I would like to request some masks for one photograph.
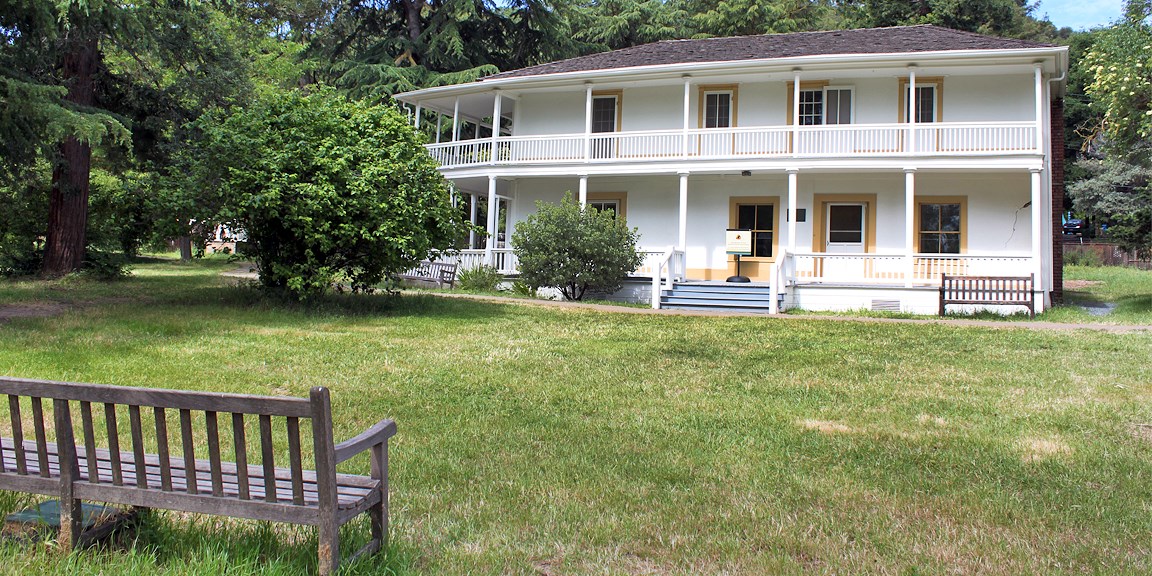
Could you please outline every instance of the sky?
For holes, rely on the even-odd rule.
[[[1040,19],[1046,15],[1057,28],[1068,27],[1078,30],[1087,29],[1107,25],[1120,18],[1123,11],[1123,0],[1041,0],[1038,8],[1033,14]]]

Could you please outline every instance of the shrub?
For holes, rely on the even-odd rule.
[[[221,218],[247,233],[244,256],[255,260],[263,287],[285,290],[301,300],[323,293],[336,281],[347,282],[353,292],[369,291],[387,275],[411,268],[434,250],[449,249],[465,225],[463,215],[451,206],[446,182],[439,174],[420,137],[395,109],[347,100],[330,90],[320,89],[312,93],[276,92],[262,97],[252,105],[221,116],[208,114],[196,124],[203,135],[195,152],[195,178],[204,187],[218,186],[223,202]]]
[[[502,276],[494,266],[486,265],[482,265],[468,269],[463,269],[458,272],[457,285],[461,290],[472,291],[491,292],[496,291],[498,284],[503,280]]]
[[[512,236],[512,244],[520,263],[521,280],[532,288],[557,287],[567,300],[580,300],[588,290],[612,293],[619,289],[624,278],[642,263],[642,256],[637,253],[638,232],[634,229],[629,229],[623,219],[610,212],[582,208],[568,191],[559,204],[537,203],[537,212],[518,224]]]

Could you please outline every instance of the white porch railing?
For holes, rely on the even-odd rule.
[[[681,267],[684,263],[684,252],[675,250],[675,246],[669,246],[660,256],[653,261],[651,279],[651,307],[658,310],[661,306],[661,289],[672,290],[677,276],[676,266],[679,259]]]
[[[1027,268],[1032,256],[1025,256],[916,254],[912,260],[910,273],[908,259],[905,255],[879,254],[796,253],[792,255],[791,278],[796,283],[833,282],[855,284],[883,284],[904,283],[911,273],[911,282],[917,284],[930,284],[938,282],[941,274],[956,275],[1014,275]]]
[[[486,264],[486,249],[465,249],[459,251],[452,256],[444,256],[442,260],[456,262],[460,270],[470,270]],[[514,274],[518,272],[518,261],[513,250],[509,248],[492,249],[495,269],[502,274]]]
[[[742,127],[738,128],[642,131],[585,134],[566,134],[500,137],[496,140],[494,157],[492,139],[469,140],[426,145],[430,153],[444,168],[477,165],[493,165],[559,163],[613,163],[668,160],[695,160],[725,158],[848,157],[861,158],[907,155],[956,156],[1036,153],[1035,122],[998,122],[990,123],[852,124],[845,125]]]

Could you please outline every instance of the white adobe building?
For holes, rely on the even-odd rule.
[[[556,202],[569,190],[583,203],[617,212],[639,231],[648,258],[627,289],[633,297],[648,298],[653,286],[724,280],[735,273],[734,258],[726,253],[726,229],[752,230],[754,254],[742,260],[741,273],[769,287],[753,306],[776,312],[781,305],[812,310],[888,309],[935,314],[940,274],[1036,276],[1035,305],[1040,312],[1061,296],[1060,217],[1063,194],[1063,95],[1068,66],[1068,48],[923,26],[659,42],[496,74],[471,83],[425,89],[398,95],[431,138],[427,148],[492,241],[478,234],[460,257],[464,266],[489,263],[512,275],[517,265],[505,237],[542,202]]]

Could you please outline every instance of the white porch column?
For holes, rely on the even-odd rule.
[[[422,103],[417,102],[415,110],[414,126],[418,131],[421,127]]]
[[[686,251],[687,229],[687,214],[688,192],[688,172],[679,172],[679,208],[678,231],[678,239],[677,246],[679,250]]]
[[[587,203],[588,187],[588,175],[583,174],[579,176],[579,193],[578,197],[580,206],[582,209],[586,207]]]
[[[909,81],[907,107],[906,106],[908,126],[908,144],[907,149],[909,153],[915,154],[917,149],[916,136],[917,111],[916,100],[916,70],[914,66],[909,66]]]
[[[487,228],[488,238],[485,244],[485,264],[491,266],[495,266],[493,249],[497,239],[497,225],[499,208],[497,194],[497,180],[495,176],[488,176],[488,198],[486,230]]]
[[[1040,169],[1031,169],[1030,173],[1031,179],[1031,224],[1032,262],[1029,270],[1035,274],[1035,279],[1036,299],[1035,304],[1037,312],[1042,312],[1044,308],[1043,289],[1044,285],[1043,248],[1043,226],[1044,214],[1042,198],[1042,184],[1041,179],[1042,173]]]
[[[792,122],[792,156],[796,158],[799,154],[799,143],[800,107],[800,97],[801,91],[800,86],[800,69],[794,71],[793,95]]]
[[[592,111],[593,113],[593,91],[591,83],[586,84],[586,109],[584,147],[584,154],[585,162],[590,161],[591,157]]]
[[[435,143],[440,143],[441,139],[442,125],[442,117],[443,115],[439,112],[437,112],[436,135]]]
[[[1035,96],[1036,144],[1036,153],[1044,153],[1044,124],[1043,120],[1045,116],[1044,109],[1044,104],[1043,77],[1041,64],[1037,63],[1034,68]]]
[[[798,168],[787,168],[788,180],[788,237],[787,248],[790,256],[795,253],[797,245],[797,225],[798,181]]]
[[[470,202],[470,214],[469,221],[472,226],[469,230],[469,242],[468,246],[471,250],[476,248],[476,232],[474,226],[475,226],[478,214],[478,195],[469,192]]]
[[[690,148],[690,136],[689,132],[690,128],[690,90],[691,80],[690,76],[685,75],[683,78],[684,82],[683,101],[683,130],[682,155],[684,159],[688,159]]]
[[[492,122],[492,132],[490,148],[490,164],[496,164],[498,160],[498,140],[500,133],[500,123],[502,103],[502,98],[500,92],[496,90],[494,100]]]
[[[454,106],[452,132],[452,141],[455,142],[459,140],[459,131],[460,127],[459,118],[459,105],[460,107],[459,97],[455,97]]]
[[[914,224],[915,220],[915,168],[905,168],[905,234],[906,238],[905,245],[905,287],[912,287],[915,269],[915,236],[916,232]]]

